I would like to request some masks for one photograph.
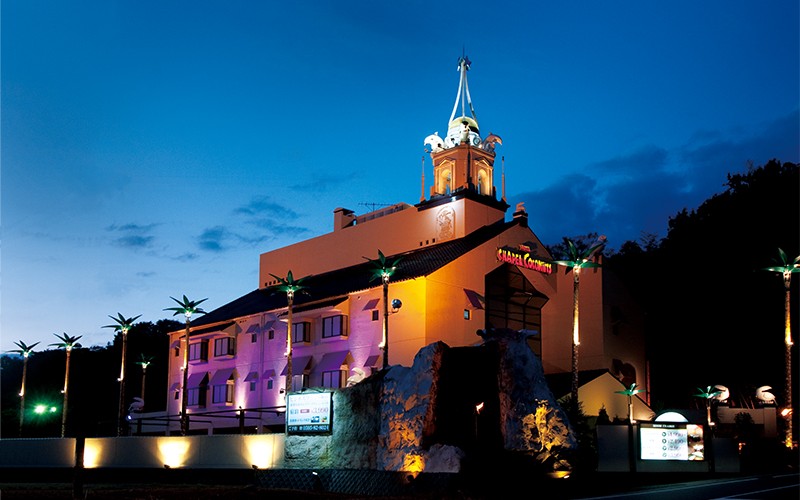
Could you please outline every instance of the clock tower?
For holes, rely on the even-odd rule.
[[[467,57],[463,56],[458,60],[460,77],[457,95],[448,124],[447,137],[441,138],[437,133],[427,136],[424,141],[433,163],[433,184],[430,189],[430,202],[439,198],[465,195],[474,200],[485,202],[492,206],[505,205],[504,192],[499,203],[496,197],[496,189],[493,182],[494,176],[495,146],[502,143],[500,137],[490,133],[484,140],[481,136],[477,120],[469,92],[467,76],[471,63]],[[460,116],[456,115],[460,109]]]

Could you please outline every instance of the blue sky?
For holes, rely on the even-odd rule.
[[[524,200],[532,230],[546,243],[591,232],[606,234],[612,249],[647,232],[664,237],[669,217],[722,191],[726,176],[772,160],[799,162],[800,42],[797,0],[756,1],[466,2],[267,1],[74,1],[1,0],[2,100],[0,351],[12,350],[14,341],[41,342],[39,350],[58,340],[52,334],[82,335],[83,345],[105,345],[112,337],[109,315],[139,316],[148,322],[170,317],[171,296],[202,300],[209,311],[258,287],[258,254],[332,230],[332,211],[339,206],[366,213],[372,204],[418,203],[423,165],[429,180],[433,169],[422,142],[431,132],[445,135],[458,84],[457,61],[463,50],[472,62],[468,86],[484,138],[490,131],[503,138],[496,154],[505,158],[506,194],[511,207]]]

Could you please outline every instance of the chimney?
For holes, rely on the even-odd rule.
[[[341,229],[354,225],[356,218],[353,211],[351,210],[339,207],[334,210],[334,232],[338,231]]]
[[[516,206],[515,212],[513,214],[513,219],[517,220],[521,227],[528,227],[528,215],[524,207],[524,202],[519,202]]]

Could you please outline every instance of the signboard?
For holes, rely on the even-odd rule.
[[[552,274],[553,270],[553,264],[540,258],[532,253],[530,246],[522,244],[517,248],[507,247],[501,247],[497,248],[496,255],[498,261],[505,262],[520,267],[533,270],[545,274]]]
[[[639,426],[641,460],[661,460],[694,461],[704,460],[703,425],[684,423],[647,423],[641,422]]]
[[[331,392],[304,392],[300,393],[289,393],[287,398],[286,429],[287,434],[328,433],[332,431],[332,412],[333,408]]]

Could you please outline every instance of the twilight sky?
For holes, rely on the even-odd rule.
[[[739,173],[772,160],[800,161],[800,14],[797,0],[746,1],[478,2],[311,0],[297,2],[227,1],[1,0],[2,91],[0,352],[15,349],[14,341],[39,342],[38,351],[57,341],[53,334],[81,335],[84,346],[104,345],[113,338],[109,315],[140,316],[145,322],[172,317],[170,296],[209,299],[202,305],[208,312],[258,287],[258,254],[333,230],[333,209],[344,206],[361,215],[377,205],[419,202],[423,157],[428,192],[433,169],[422,140],[434,131],[444,137],[458,86],[457,61],[463,50],[472,62],[468,85],[483,137],[492,132],[501,137],[496,166],[505,158],[506,194],[511,207],[524,200],[532,230],[547,244],[591,232],[606,234],[611,248],[649,233],[664,237],[669,217],[722,191],[728,173]]]

